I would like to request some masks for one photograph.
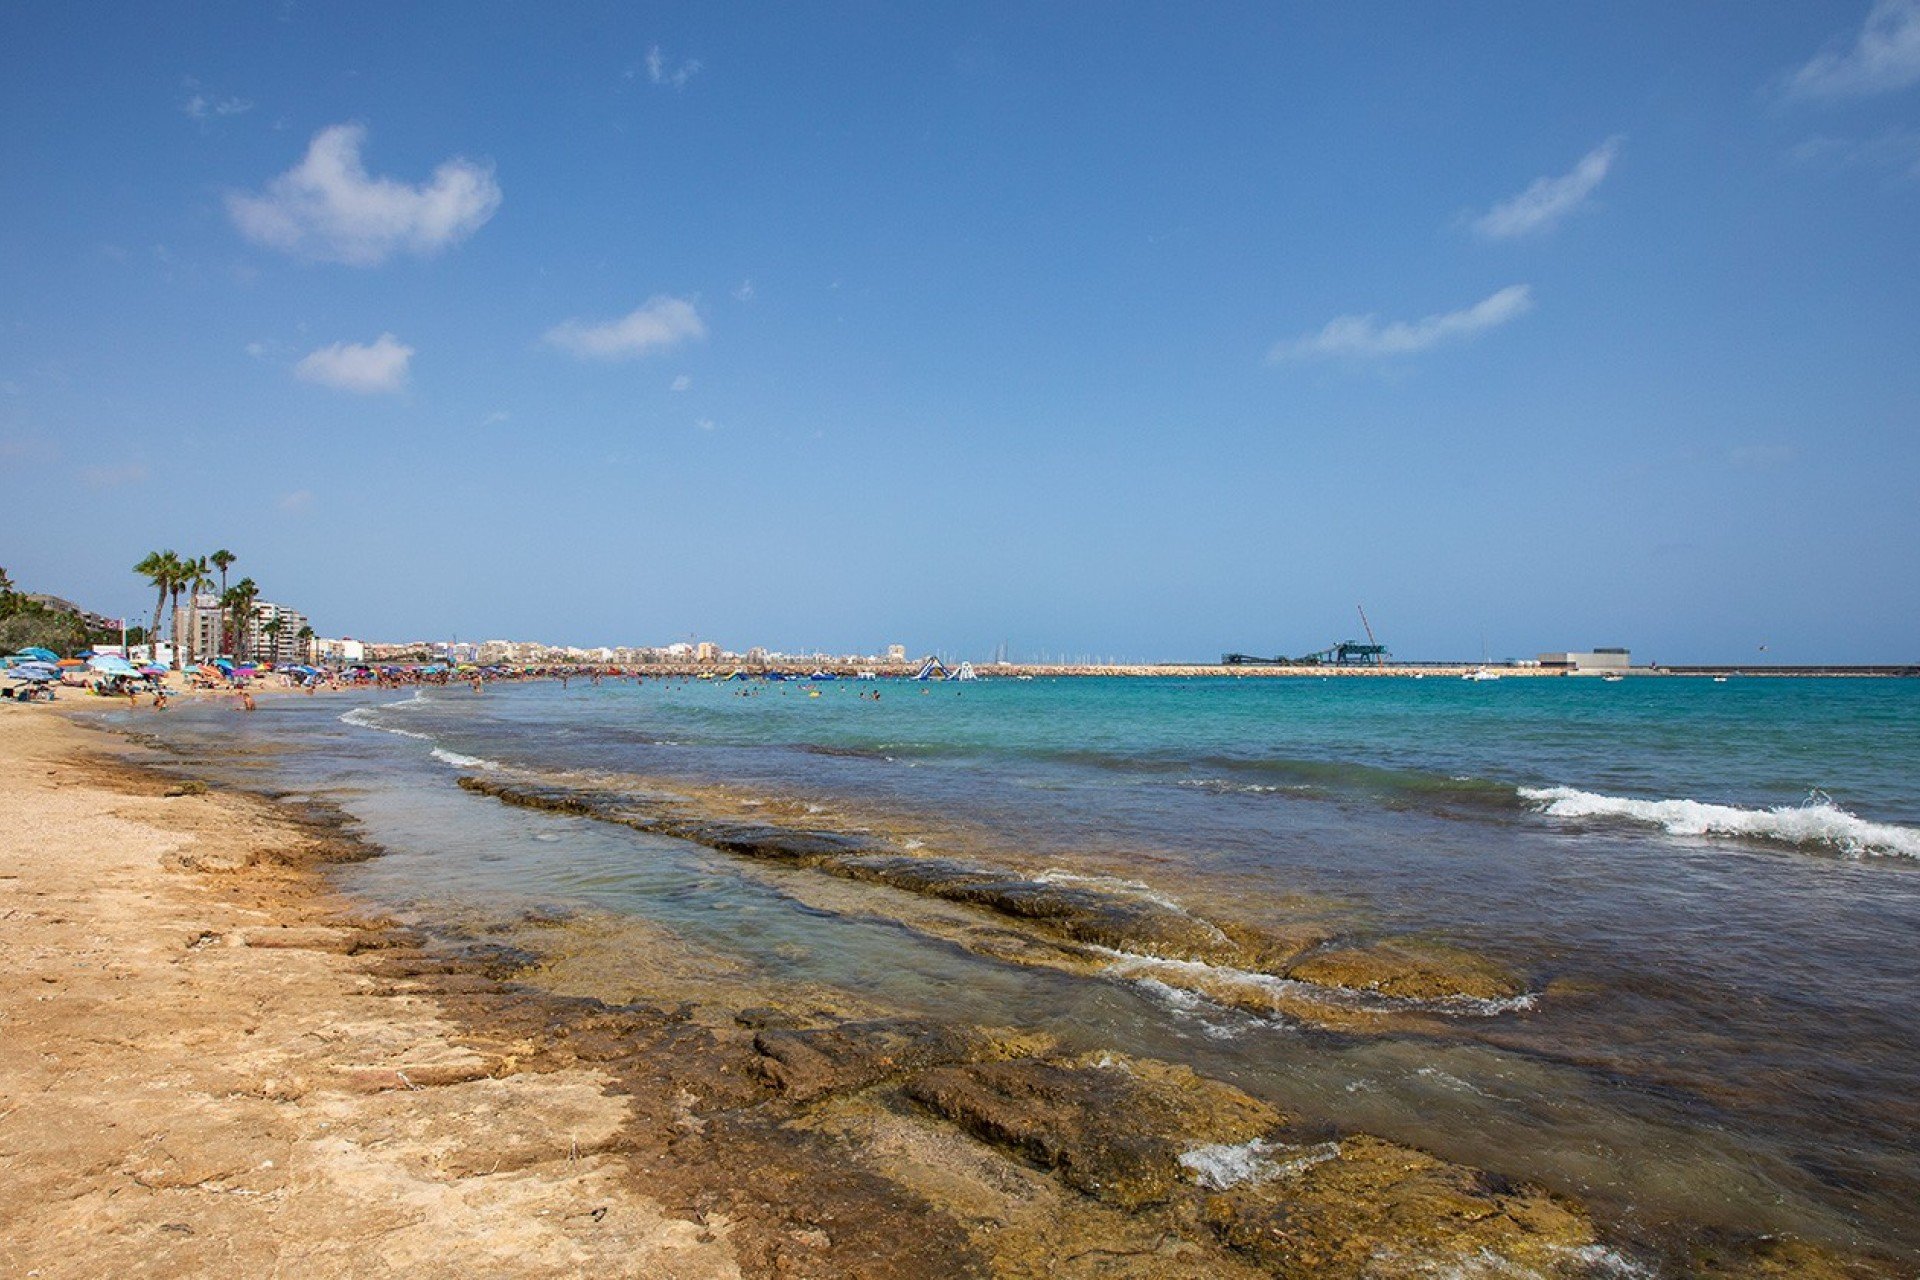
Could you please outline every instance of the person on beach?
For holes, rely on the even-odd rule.
[[[167,707],[170,695],[168,690],[163,686],[156,689],[153,698],[153,707],[157,710],[163,710]]]
[[[251,693],[243,689],[239,694],[241,705],[241,709],[246,712],[252,712],[256,709],[256,705]]]

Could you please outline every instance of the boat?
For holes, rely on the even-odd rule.
[[[1722,675],[1713,677],[1713,683],[1728,683],[1728,677]]]
[[[1462,676],[1463,680],[1475,682],[1500,680],[1502,675],[1483,666]]]

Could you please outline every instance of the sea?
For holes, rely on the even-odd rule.
[[[812,984],[908,1014],[1046,1031],[1070,1047],[1105,1048],[1183,1063],[1267,1099],[1309,1132],[1369,1132],[1575,1196],[1620,1240],[1646,1242],[1647,1275],[1694,1240],[1778,1233],[1920,1261],[1920,680],[1830,678],[1513,678],[1484,682],[1431,678],[1123,677],[778,683],[607,678],[266,698],[248,715],[221,700],[100,715],[179,749],[200,771],[280,795],[335,804],[386,856],[338,871],[343,889],[425,923],[548,906],[635,918],[769,981]],[[1414,939],[1460,949],[1518,974],[1524,991],[1512,998],[1426,1002],[1407,1028],[1365,1031],[1222,1002],[1125,952],[1094,973],[1014,963],[922,926],[894,888],[820,884],[820,874],[593,817],[516,808],[457,785],[461,777],[537,780],[607,795],[711,797],[877,838],[901,853],[991,860],[1041,883],[1098,885],[1197,916],[1312,929],[1339,940]]]

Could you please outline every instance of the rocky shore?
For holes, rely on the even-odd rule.
[[[773,984],[634,920],[556,910],[430,937],[363,910],[328,887],[327,865],[374,855],[326,812],[206,788],[52,714],[0,719],[0,1011],[0,1275],[562,1276],[1611,1277],[1655,1274],[1608,1242],[1577,1203],[1365,1134],[1311,1131],[1248,1094],[1180,1067],[1109,1053],[1068,1053],[1042,1034],[903,1018],[830,991]],[[1174,963],[1201,953],[1295,974],[1293,980],[1416,1000],[1469,979],[1506,992],[1512,977],[1414,947],[1214,933],[1086,888],[1008,879],[1005,869],[968,865],[933,874],[931,900],[957,923],[1014,949],[1097,954],[1117,928]],[[835,874],[898,886],[907,868],[835,834],[705,820],[695,837],[750,857],[856,864]],[[1893,1270],[1777,1240],[1734,1242],[1682,1262],[1701,1275],[1886,1276]],[[616,965],[630,994],[618,1002],[577,993],[589,968],[599,988]]]

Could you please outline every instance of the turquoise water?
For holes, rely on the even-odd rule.
[[[1782,1231],[1920,1256],[1919,1090],[1920,1024],[1920,682],[1896,680],[1513,679],[1476,683],[1440,679],[1142,679],[782,684],[583,682],[264,702],[254,717],[203,707],[134,720],[206,749],[299,745],[300,754],[235,756],[250,777],[343,803],[393,855],[348,874],[358,890],[394,903],[568,901],[646,917],[773,974],[832,984],[910,1010],[1048,1028],[1068,1040],[1183,1060],[1270,1098],[1311,1125],[1371,1131],[1581,1195],[1633,1239],[1708,1230]],[[1346,937],[1432,937],[1500,960],[1524,975],[1530,999],[1417,1036],[1339,1037],[1120,977],[1098,982],[992,962],[901,926],[880,902],[823,912],[803,882],[710,850],[581,818],[510,809],[452,786],[462,770],[643,787],[726,783],[738,793],[788,799],[936,852],[983,847],[1034,872],[1124,877],[1175,903],[1283,923],[1304,913]]]

